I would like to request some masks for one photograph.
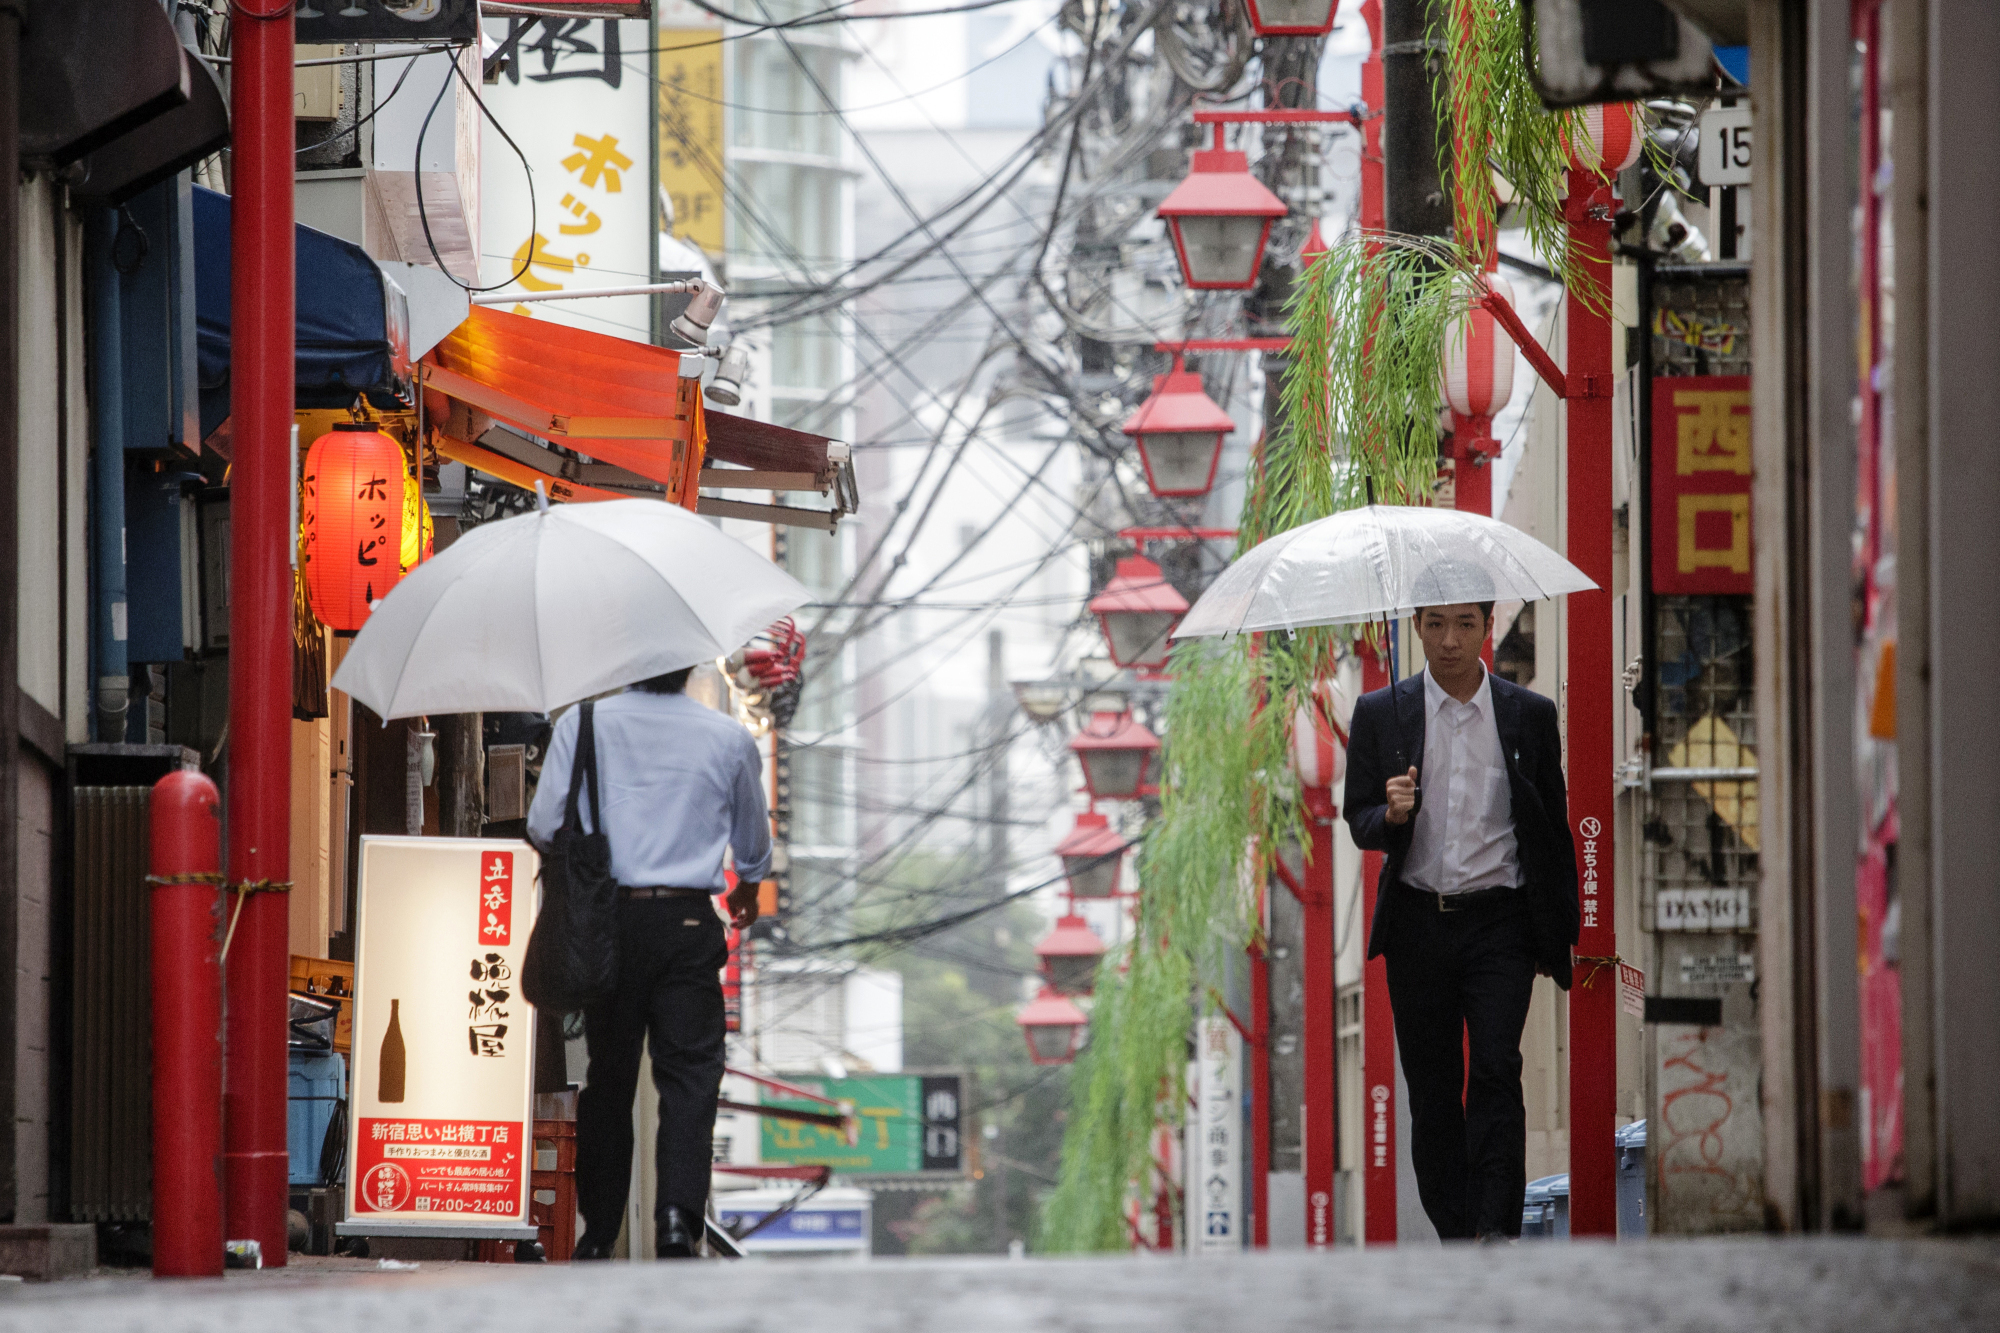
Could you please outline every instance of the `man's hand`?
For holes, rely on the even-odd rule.
[[[1412,766],[1404,776],[1390,778],[1385,785],[1388,801],[1385,821],[1389,824],[1399,826],[1408,822],[1416,806],[1418,797],[1418,769]]]
[[[740,881],[726,894],[726,905],[731,923],[739,930],[746,930],[759,918],[759,881]]]

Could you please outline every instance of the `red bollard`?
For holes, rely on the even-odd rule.
[[[162,1277],[220,1276],[223,1272],[222,1151],[223,1008],[222,993],[223,898],[220,859],[220,795],[214,782],[198,771],[183,770],[164,777],[152,788],[150,808],[153,1120],[153,1273]]]

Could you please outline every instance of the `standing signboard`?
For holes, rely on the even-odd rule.
[[[647,21],[588,18],[511,17],[486,20],[484,35],[510,52],[496,82],[481,92],[492,119],[483,122],[480,167],[481,282],[502,291],[539,294],[648,284],[656,271],[654,27]],[[653,297],[637,295],[576,300],[549,300],[503,307],[521,314],[642,342],[651,341]]]
[[[1227,1017],[1204,1017],[1196,1022],[1197,1073],[1186,1162],[1186,1210],[1190,1253],[1203,1254],[1232,1253],[1243,1249],[1245,1232],[1243,1177],[1242,1046],[1240,1035]],[[1329,1200],[1314,1203],[1328,1214],[1326,1229],[1331,1229]]]
[[[367,836],[360,841],[346,1221],[337,1228],[342,1235],[534,1239],[528,1211],[532,1145],[533,1011],[521,997],[518,980],[533,918],[539,857],[528,844],[517,840]]]
[[[801,1089],[850,1105],[859,1133],[852,1144],[837,1128],[765,1116],[761,1121],[761,1160],[765,1163],[829,1165],[845,1176],[923,1178],[962,1177],[966,1172],[964,1126],[966,1077],[959,1072],[869,1074],[843,1079],[791,1079]],[[825,1112],[825,1106],[766,1092],[762,1104]]]

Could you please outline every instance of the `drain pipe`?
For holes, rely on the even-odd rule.
[[[89,512],[95,582],[91,624],[95,675],[95,731],[100,743],[125,741],[130,684],[127,636],[125,485],[120,277],[115,258],[119,216],[111,209],[97,209],[90,216],[87,246],[91,305],[91,357],[90,406],[95,435]]]

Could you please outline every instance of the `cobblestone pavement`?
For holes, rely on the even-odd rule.
[[[160,1283],[118,1277],[13,1289],[0,1298],[0,1333],[308,1333],[346,1329],[366,1333],[630,1333],[658,1329],[713,1333],[1064,1333],[1070,1330],[1218,1333],[1340,1329],[1639,1333],[1780,1330],[1980,1333],[2000,1329],[2000,1244],[1992,1241],[1747,1240],[1585,1244],[1263,1255],[1217,1260],[1150,1258],[625,1264],[536,1268],[450,1264],[395,1271],[321,1263],[209,1282]]]

